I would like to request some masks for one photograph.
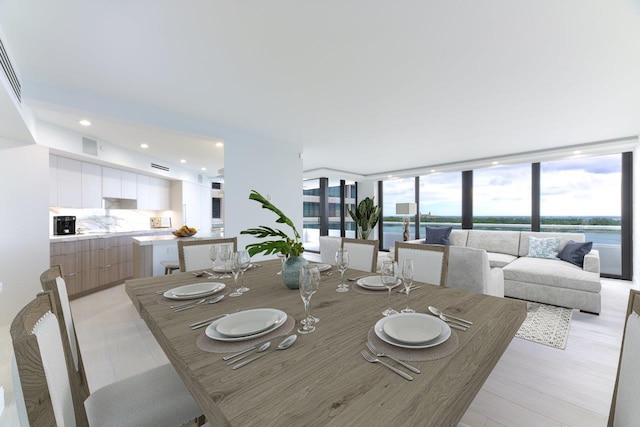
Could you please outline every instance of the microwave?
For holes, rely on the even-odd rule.
[[[53,216],[53,235],[72,235],[76,234],[76,216]]]

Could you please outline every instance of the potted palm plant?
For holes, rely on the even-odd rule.
[[[381,209],[374,204],[374,199],[367,197],[359,203],[355,211],[348,209],[348,213],[356,224],[358,236],[363,239],[367,239],[378,221]]]
[[[276,223],[288,225],[293,232],[293,238],[283,231],[275,228],[264,226],[260,226],[241,231],[240,234],[251,235],[259,239],[272,238],[269,240],[253,243],[247,245],[246,249],[251,256],[261,253],[265,255],[276,254],[282,254],[287,258],[283,265],[282,272],[283,280],[286,286],[292,289],[298,289],[299,285],[299,271],[302,266],[308,264],[307,260],[301,256],[304,251],[300,236],[293,222],[279,209],[268,200],[255,190],[252,190],[249,199],[254,200],[262,204],[262,209],[267,209],[275,213],[278,217]]]

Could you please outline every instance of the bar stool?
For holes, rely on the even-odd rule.
[[[159,263],[165,267],[165,275],[168,275],[173,273],[173,271],[178,270],[180,269],[179,262],[177,261],[162,261]]]

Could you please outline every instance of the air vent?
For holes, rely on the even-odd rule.
[[[83,148],[83,153],[95,156],[98,156],[97,141],[84,137],[82,138]]]
[[[4,73],[8,80],[19,103],[21,103],[21,85],[15,72],[10,60],[7,52],[1,40],[0,41],[0,64]]]
[[[169,167],[153,163],[151,163],[151,168],[153,168],[161,170],[168,172],[170,171]]]

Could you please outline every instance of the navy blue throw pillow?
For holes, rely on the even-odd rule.
[[[426,239],[425,243],[429,244],[446,245],[450,245],[449,237],[453,227],[435,228],[426,226]]]
[[[580,243],[570,240],[564,248],[560,252],[558,255],[559,258],[563,260],[571,263],[582,268],[584,263],[584,256],[591,251],[593,242]]]

